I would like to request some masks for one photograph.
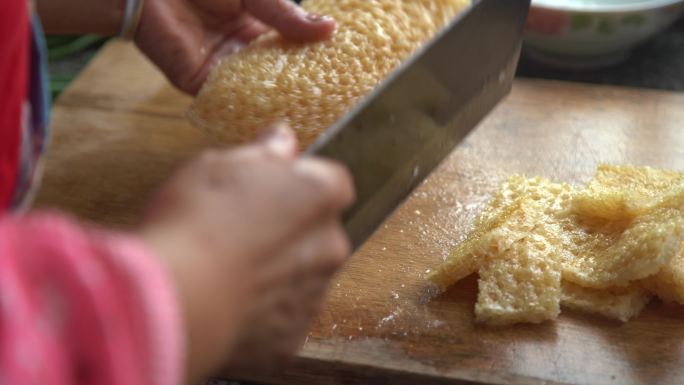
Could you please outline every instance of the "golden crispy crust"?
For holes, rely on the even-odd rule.
[[[215,133],[225,143],[239,143],[254,138],[258,131],[277,121],[287,121],[297,133],[301,146],[305,148],[371,90],[406,58],[450,21],[469,1],[463,0],[307,0],[302,6],[309,11],[334,17],[338,26],[332,40],[311,44],[294,44],[285,42],[274,32],[260,38],[244,50],[225,59],[210,75],[191,108],[189,116],[194,123]]]

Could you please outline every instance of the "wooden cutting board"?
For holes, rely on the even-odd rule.
[[[475,326],[472,321],[477,282],[471,278],[438,298],[428,301],[424,277],[465,234],[475,215],[503,179],[516,172],[575,183],[586,182],[599,162],[626,163],[684,170],[684,94],[542,81],[518,80],[510,97],[478,128],[412,196],[353,258],[333,285],[327,307],[293,366],[276,374],[254,373],[251,379],[280,384],[450,384],[454,383],[531,384],[684,384],[684,308],[654,302],[639,318],[624,324],[565,311],[556,322],[494,329]],[[130,227],[152,191],[178,165],[212,143],[183,119],[190,100],[172,89],[156,71],[131,47],[118,42],[108,45],[56,104],[53,121],[54,135],[47,162],[44,183],[37,200],[38,207],[58,207],[103,224]]]

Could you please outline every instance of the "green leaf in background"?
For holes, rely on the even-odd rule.
[[[52,98],[54,99],[61,94],[64,90],[73,80],[76,76],[52,76],[50,79],[50,85]]]
[[[65,44],[70,42],[76,38],[72,36],[58,36],[52,35],[50,36],[46,36],[46,40],[48,47],[52,47]]]
[[[47,57],[50,62],[57,62],[61,60],[69,60],[70,57],[77,55],[89,49],[95,48],[105,42],[108,39],[97,35],[76,36],[46,36],[46,40],[48,51]],[[52,74],[50,78],[50,87],[53,98],[57,97],[73,80],[78,73],[68,73],[66,74]]]
[[[106,38],[94,35],[89,35],[85,36],[75,37],[53,36],[47,38],[48,50],[48,60],[55,60],[63,58],[70,55],[76,54],[97,44],[104,42]]]

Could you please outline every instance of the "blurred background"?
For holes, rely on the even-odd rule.
[[[681,18],[684,8],[684,1],[678,0],[532,0],[532,7],[528,16],[524,54],[519,67],[519,76],[649,88],[680,91],[684,89],[684,22]]]
[[[46,41],[48,48],[48,54],[51,92],[54,99],[67,87],[98,51],[101,46],[108,40],[98,36],[47,36]]]

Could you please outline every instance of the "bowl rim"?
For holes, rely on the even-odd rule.
[[[593,5],[585,4],[569,4],[559,5],[553,4],[556,0],[531,0],[531,7],[553,10],[575,12],[598,13],[608,13],[631,12],[649,11],[668,6],[682,3],[684,5],[684,0],[643,0],[637,3],[629,4],[597,4]]]

